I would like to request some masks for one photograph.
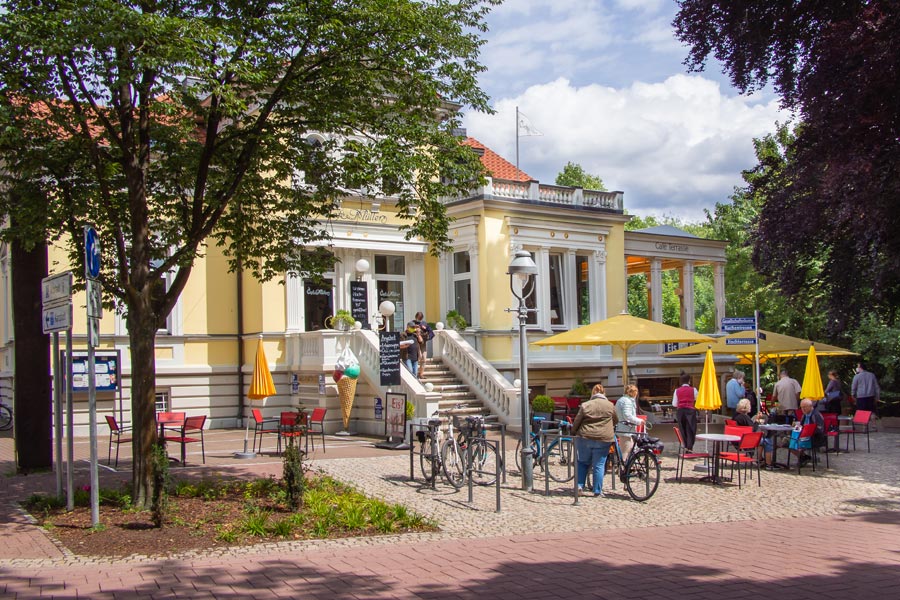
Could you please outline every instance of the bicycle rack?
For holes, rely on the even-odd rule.
[[[475,473],[483,475],[493,475],[496,498],[496,507],[495,512],[499,513],[501,510],[501,471],[503,470],[499,453],[500,445],[495,441],[490,441],[483,437],[470,438],[470,444],[467,445],[466,454],[468,494],[468,503],[470,506],[474,505],[474,487],[473,476]],[[473,465],[474,461],[472,454],[472,449],[475,444],[471,442],[482,442],[485,446],[491,447],[498,458],[495,462],[495,468],[493,472],[478,470],[474,469]]]
[[[501,453],[497,454],[500,470],[502,477],[502,483],[507,483],[507,471],[505,466],[506,460],[506,424],[499,422],[486,422],[484,424],[484,429],[491,431],[500,431],[500,449]]]
[[[439,426],[435,425],[418,423],[409,423],[411,440],[410,447],[410,480],[415,482],[415,459],[416,455],[425,455],[422,443],[416,444],[417,438],[416,433],[419,431],[429,432],[431,436],[436,436]],[[439,474],[437,465],[439,461],[433,460],[431,462],[432,475],[430,485],[432,489],[436,489],[436,481]],[[432,454],[431,448],[427,454]],[[421,450],[416,450],[417,447]]]
[[[540,446],[542,450],[542,457],[541,457],[545,486],[544,495],[549,497],[550,491],[549,460],[549,453],[547,449],[554,439],[555,439],[558,446],[563,438],[568,438],[572,440],[573,452],[573,459],[575,455],[574,446],[574,438],[566,431],[556,423],[552,422],[555,427],[548,425],[546,428],[542,422],[540,433]],[[571,462],[567,467],[567,473],[577,476],[577,473],[571,473],[575,462]],[[576,490],[577,488],[577,477],[573,477],[576,482]]]

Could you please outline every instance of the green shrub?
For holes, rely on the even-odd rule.
[[[532,408],[535,413],[552,413],[554,409],[554,404],[552,398],[546,395],[537,395],[532,402]]]
[[[303,471],[302,454],[299,448],[299,444],[295,443],[293,438],[289,438],[287,446],[284,453],[283,464],[283,480],[288,504],[292,510],[298,510],[302,505],[304,495],[305,483],[305,476]]]
[[[458,331],[463,331],[469,326],[465,318],[456,310],[449,310],[446,315],[446,324],[448,328]]]

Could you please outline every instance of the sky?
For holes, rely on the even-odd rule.
[[[779,110],[778,99],[769,92],[743,97],[730,84],[717,62],[710,62],[703,73],[689,73],[683,64],[688,49],[676,40],[671,23],[678,9],[674,0],[505,0],[488,18],[489,28],[481,58],[488,70],[480,76],[480,85],[490,96],[495,115],[468,112],[463,119],[468,133],[514,163],[516,154],[515,116],[516,106],[543,135],[519,138],[519,167],[534,178],[550,184],[568,161],[580,164],[587,172],[601,177],[607,190],[623,191],[627,212],[638,215],[672,216],[687,221],[704,220],[704,209],[713,210],[717,202],[727,202],[736,186],[742,186],[741,171],[755,166],[752,139],[774,131],[776,122],[788,122],[789,115]]]

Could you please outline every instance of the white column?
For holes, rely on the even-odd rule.
[[[662,295],[661,276],[662,272],[661,259],[657,258],[652,258],[650,264],[650,290],[651,312],[651,320],[658,322],[662,322]]]
[[[606,275],[606,266],[607,254],[605,246],[598,249],[593,252],[593,263],[591,266],[590,281],[592,302],[590,307],[591,315],[591,322],[594,322],[606,319],[608,315]],[[627,268],[626,271],[626,292],[625,305],[627,308]]]
[[[547,281],[550,272],[549,263],[549,247],[543,246],[536,251],[536,263],[538,267],[538,273],[536,281],[537,288],[535,291],[537,299],[537,304],[538,314],[537,324],[539,328],[545,331],[550,331],[550,313],[549,282]]]
[[[481,302],[479,258],[478,245],[474,243],[468,245],[470,264],[471,305],[471,316],[472,322],[469,326],[476,327],[480,327],[480,312]]]
[[[694,261],[685,261],[681,271],[681,284],[683,296],[684,317],[683,328],[693,331],[696,329],[695,318],[694,268]]]
[[[333,310],[336,311],[341,309],[350,310],[348,276],[347,264],[349,260],[352,264],[349,266],[354,269],[355,260],[351,257],[347,251],[335,249],[335,255],[339,260],[335,260],[334,270],[335,274],[334,281],[334,303]]]
[[[439,315],[427,315],[426,318],[430,318],[435,321],[443,321],[446,314],[450,309],[453,304],[454,291],[453,272],[453,251],[442,253],[438,259],[439,285]]]
[[[286,332],[298,332],[302,330],[304,319],[303,284],[302,279],[295,274],[287,274],[285,282],[286,308]]]
[[[562,266],[564,275],[563,278],[565,304],[564,308],[564,324],[570,329],[579,326],[577,319],[577,306],[578,300],[576,291],[577,287],[576,283],[578,275],[576,264],[576,253],[574,249],[567,249],[564,256],[565,262]]]
[[[721,325],[722,319],[726,317],[725,277],[725,263],[718,262],[714,264],[714,286],[715,308],[715,327],[717,331],[721,331]]]

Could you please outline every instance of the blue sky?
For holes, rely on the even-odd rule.
[[[703,73],[688,74],[682,63],[688,52],[674,37],[671,23],[678,9],[674,0],[507,0],[491,12],[482,59],[488,69],[479,80],[497,114],[466,113],[464,123],[469,133],[514,163],[515,159],[515,111],[516,105],[544,135],[520,138],[520,168],[542,182],[551,183],[567,161],[578,162],[589,172],[601,176],[607,189],[624,191],[627,211],[640,215],[670,215],[689,220],[703,219],[703,210],[728,199],[735,186],[741,185],[740,171],[756,164],[751,140],[774,130],[776,121],[785,122],[790,116],[779,110],[777,98],[769,94],[739,96],[714,62]]]

